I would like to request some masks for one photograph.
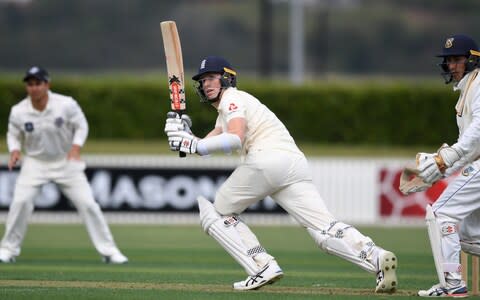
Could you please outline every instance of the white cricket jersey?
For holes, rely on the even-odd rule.
[[[219,114],[215,126],[222,128],[223,132],[227,132],[227,125],[230,120],[237,117],[245,118],[247,127],[244,142],[242,146],[242,156],[253,150],[273,149],[282,150],[302,154],[298,148],[290,134],[282,122],[264,105],[258,99],[247,93],[233,88],[229,88],[224,91],[218,109]]]
[[[88,124],[84,115],[79,105],[73,98],[48,91],[48,100],[46,108],[41,112],[33,108],[30,97],[24,99],[12,107],[9,118],[7,137],[7,143],[10,152],[23,149],[25,154],[38,159],[50,161],[64,158],[71,148],[72,144],[83,146],[88,134]]]

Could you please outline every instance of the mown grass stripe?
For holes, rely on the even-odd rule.
[[[35,280],[0,280],[0,286],[5,287],[31,287],[54,288],[76,288],[99,289],[144,289],[165,290],[211,292],[234,292],[243,293],[233,290],[230,286],[211,284],[193,284],[171,283],[150,283],[118,282],[66,281]],[[329,294],[344,295],[375,295],[371,289],[343,288],[321,287],[295,287],[267,286],[255,292],[282,294],[312,294],[325,295]],[[394,294],[398,296],[413,296],[417,291],[409,290],[400,290]]]

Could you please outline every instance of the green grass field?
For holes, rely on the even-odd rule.
[[[414,299],[417,289],[429,287],[437,281],[425,228],[358,228],[365,234],[371,237],[376,243],[396,252],[399,260],[399,289],[395,295],[376,295],[373,291],[375,284],[375,277],[359,268],[333,256],[321,252],[310,238],[306,231],[298,227],[253,227],[262,243],[277,259],[285,273],[285,277],[275,284],[256,291],[236,292],[231,289],[232,282],[245,279],[244,271],[218,245],[197,226],[113,225],[112,230],[119,246],[131,261],[126,265],[104,265],[90,242],[83,225],[44,225],[32,224],[29,228],[22,252],[16,263],[0,265],[0,299],[229,299],[351,299]]]
[[[414,158],[417,152],[422,151],[428,151],[433,152],[437,149],[430,146],[413,146],[409,147],[389,146],[355,145],[324,145],[313,143],[299,143],[298,145],[303,152],[308,156],[333,156],[348,157],[352,156],[357,157],[399,157]],[[166,139],[154,140],[97,140],[89,139],[86,143],[82,150],[82,154],[140,154],[157,155],[155,154],[178,156],[178,154],[172,152],[169,148]],[[0,154],[8,154],[7,145],[0,139]]]

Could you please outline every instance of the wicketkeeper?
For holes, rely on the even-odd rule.
[[[239,216],[243,212],[251,205],[270,196],[305,228],[323,251],[340,257],[377,276],[375,292],[393,292],[398,284],[396,274],[397,260],[394,254],[375,245],[371,239],[363,235],[355,228],[336,219],[328,210],[313,183],[305,156],[298,148],[285,126],[269,109],[253,96],[236,88],[236,73],[230,64],[222,57],[210,56],[201,61],[198,73],[193,78],[201,102],[210,103],[219,113],[213,130],[203,140],[194,136],[187,125],[191,125],[191,121],[185,115],[181,118],[174,114],[166,120],[165,130],[172,150],[204,156],[218,152],[230,153],[237,150],[241,152],[242,162],[224,183],[217,193],[213,204],[202,197],[198,198],[201,222],[204,231],[216,240],[245,270],[248,276],[245,280],[233,283],[233,288],[237,290],[252,290],[274,282],[283,276],[283,272],[275,259],[260,243],[255,235]]]
[[[445,40],[442,52],[438,55],[442,60],[440,66],[446,83],[454,82],[453,90],[459,92],[459,98],[455,107],[457,124],[459,128],[459,136],[457,142],[450,146],[446,144],[442,145],[436,153],[418,153],[416,170],[409,171],[417,174],[416,183],[410,186],[406,182],[402,189],[404,193],[423,191],[437,181],[461,170],[461,174],[452,181],[432,206],[427,206],[426,218],[429,236],[439,283],[426,290],[419,291],[418,295],[426,297],[462,297],[467,296],[467,288],[461,277],[460,250],[476,255],[480,255],[480,164],[479,160],[480,154],[480,82],[479,69],[480,53],[477,45],[471,37],[458,34],[449,37]]]
[[[32,67],[27,72],[23,80],[26,85],[27,97],[12,107],[9,117],[7,139],[10,156],[8,166],[10,170],[14,167],[21,158],[21,149],[25,153],[20,173],[16,181],[13,200],[10,206],[4,235],[0,245],[0,262],[8,263],[15,261],[15,257],[19,255],[22,242],[26,233],[28,220],[34,209],[34,197],[38,195],[43,184],[54,182],[76,207],[86,226],[89,235],[96,249],[107,263],[122,264],[129,261],[116,246],[111,233],[98,204],[93,198],[93,194],[84,172],[86,166],[84,162],[80,160],[80,150],[86,140],[88,132],[88,126],[87,121],[79,105],[73,98],[58,94],[50,91],[50,79],[46,70],[39,67]]]

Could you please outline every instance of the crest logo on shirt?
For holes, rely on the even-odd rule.
[[[235,103],[230,103],[229,108],[228,107],[229,112],[235,111],[239,108],[238,107]]]
[[[464,168],[462,172],[462,175],[467,177],[468,176],[476,170],[472,167],[474,166],[469,166],[465,168]]]
[[[58,128],[62,127],[62,126],[64,123],[64,119],[61,117],[57,117],[54,122],[54,123]]]
[[[24,125],[25,131],[28,132],[32,132],[34,131],[34,127],[32,122],[26,122]]]

